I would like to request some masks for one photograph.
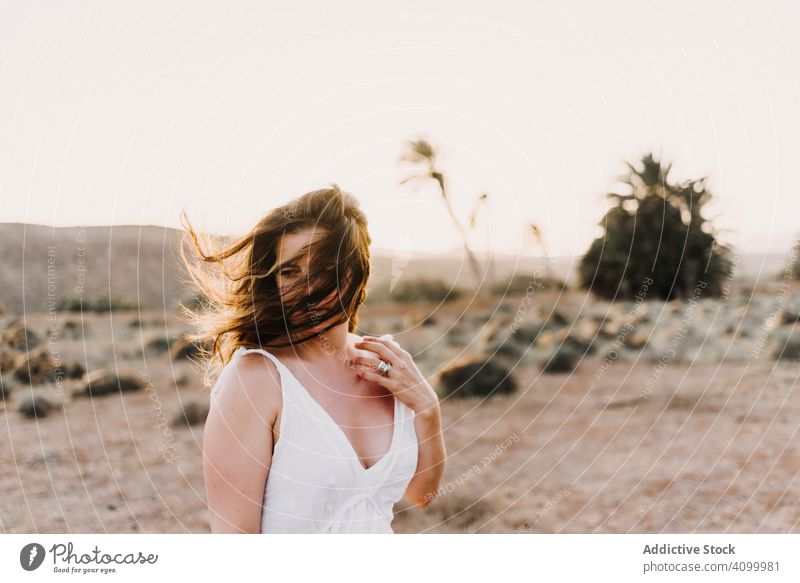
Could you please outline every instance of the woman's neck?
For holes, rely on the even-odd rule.
[[[285,349],[293,352],[293,356],[305,361],[315,360],[320,361],[336,361],[345,362],[350,356],[352,350],[349,339],[349,329],[348,322],[344,322],[318,334],[308,341],[300,343]]]

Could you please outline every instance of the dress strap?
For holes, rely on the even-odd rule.
[[[240,346],[233,352],[233,357],[235,357],[248,353],[256,352],[264,355],[268,357],[276,366],[281,376],[281,380],[283,380],[284,374],[283,364],[272,354],[266,350],[262,348],[249,348]]]
[[[279,373],[281,384],[281,392],[286,399],[288,389],[287,389],[294,377],[292,374],[279,359],[268,351],[262,348],[255,348],[239,347],[234,351],[233,358],[235,358],[244,354],[256,352],[269,358],[275,365]]]
[[[249,352],[257,352],[266,356],[274,363],[279,373],[281,388],[281,392],[284,398],[286,397],[286,390],[287,382],[291,375],[287,373],[282,363],[273,355],[264,349],[258,348],[254,348],[238,347],[232,355],[231,359],[223,368],[214,386],[211,391],[211,398],[214,399],[221,384],[222,379],[226,374],[230,374],[231,366],[234,360],[238,357]]]
[[[324,438],[330,447],[340,438],[349,444],[346,438],[337,424],[332,420],[324,409],[312,398],[290,370],[274,355],[262,348],[252,348],[240,347],[235,350],[232,359],[250,352],[256,352],[269,358],[275,365],[279,373],[281,381],[281,389],[283,402],[281,428],[281,439],[289,439],[288,423],[283,421],[289,409],[296,409],[292,414],[293,419],[296,412],[298,416],[292,425],[297,424],[298,428],[312,421],[323,421],[324,425],[333,430],[327,432]],[[341,434],[341,438],[336,433]]]

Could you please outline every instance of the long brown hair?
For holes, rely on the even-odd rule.
[[[205,366],[204,384],[211,386],[220,371],[238,347],[281,347],[303,343],[347,320],[350,333],[357,329],[359,307],[366,298],[366,286],[370,271],[369,236],[366,217],[357,198],[334,185],[329,188],[312,191],[268,212],[249,233],[232,241],[211,237],[208,244],[212,249],[206,252],[184,209],[180,219],[186,230],[179,249],[183,264],[199,295],[198,306],[191,307],[181,304],[182,311],[194,325],[195,332],[185,335],[189,340],[198,344],[201,358]],[[283,235],[300,231],[309,228],[321,235],[281,265],[277,266],[277,247]],[[276,276],[279,267],[298,262],[307,254],[309,268],[306,277],[298,279],[285,294],[280,292]],[[317,309],[318,305],[333,293],[337,299],[327,311]],[[318,331],[310,329],[330,320],[331,324]],[[299,320],[292,318],[296,313],[305,315]],[[312,309],[316,315],[307,317]]]

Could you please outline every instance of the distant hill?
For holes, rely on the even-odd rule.
[[[8,312],[18,314],[33,311],[46,311],[60,301],[82,296],[85,301],[108,295],[131,302],[140,301],[144,308],[172,307],[186,289],[177,279],[178,260],[177,245],[180,234],[177,230],[154,226],[75,227],[61,228],[15,223],[0,224],[0,304]]]
[[[130,303],[139,303],[143,308],[172,310],[179,298],[187,296],[190,291],[178,277],[184,277],[177,252],[181,232],[170,228],[138,225],[58,228],[20,223],[0,223],[0,307],[12,314],[47,310],[62,301],[68,301],[81,296],[85,301],[108,295]],[[440,278],[467,287],[472,284],[471,274],[460,250],[445,254],[408,253],[374,248],[371,286],[387,280],[421,276]],[[772,278],[783,269],[789,250],[786,254],[742,255],[739,277],[744,280],[767,279]],[[496,255],[492,271],[499,280],[514,273],[533,274],[543,261],[535,257]],[[553,261],[553,274],[572,283],[579,257],[559,257]]]

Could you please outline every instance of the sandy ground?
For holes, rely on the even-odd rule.
[[[690,532],[775,533],[800,532],[800,447],[797,437],[800,401],[797,397],[800,364],[784,362],[706,364],[672,363],[659,374],[652,390],[642,397],[642,387],[655,376],[653,362],[616,362],[600,376],[601,359],[585,359],[573,373],[542,375],[534,364],[524,363],[513,370],[520,387],[515,394],[487,400],[445,400],[442,404],[448,460],[440,495],[424,510],[403,501],[396,505],[396,533],[438,532],[556,533],[561,532]],[[207,396],[188,362],[172,362],[166,354],[142,359],[140,330],[129,325],[132,316],[88,317],[86,341],[63,342],[62,358],[82,360],[87,353],[92,366],[131,367],[153,379],[145,390],[93,399],[64,399],[64,406],[37,422],[21,417],[13,403],[28,390],[21,385],[0,416],[0,526],[1,532],[82,533],[99,532],[196,533],[209,532],[201,458],[202,427],[171,429],[162,423],[176,411],[181,400]],[[446,355],[428,354],[418,362],[428,375]],[[165,333],[163,316],[153,315],[155,325],[143,338]],[[44,317],[30,320],[34,328],[46,326]],[[175,380],[188,375],[189,383],[176,385]],[[114,331],[113,346],[106,338]]]
[[[659,384],[647,399],[640,400],[637,386],[652,374],[652,366],[617,364],[608,371],[594,391],[587,390],[594,380],[597,362],[585,361],[575,373],[545,376],[525,372],[527,387],[522,393],[486,403],[445,403],[444,411],[450,457],[441,497],[424,510],[414,508],[400,512],[394,523],[398,532],[615,532],[740,532],[800,532],[800,504],[798,500],[800,448],[797,438],[798,400],[798,366],[779,365],[672,366],[662,374]]]

